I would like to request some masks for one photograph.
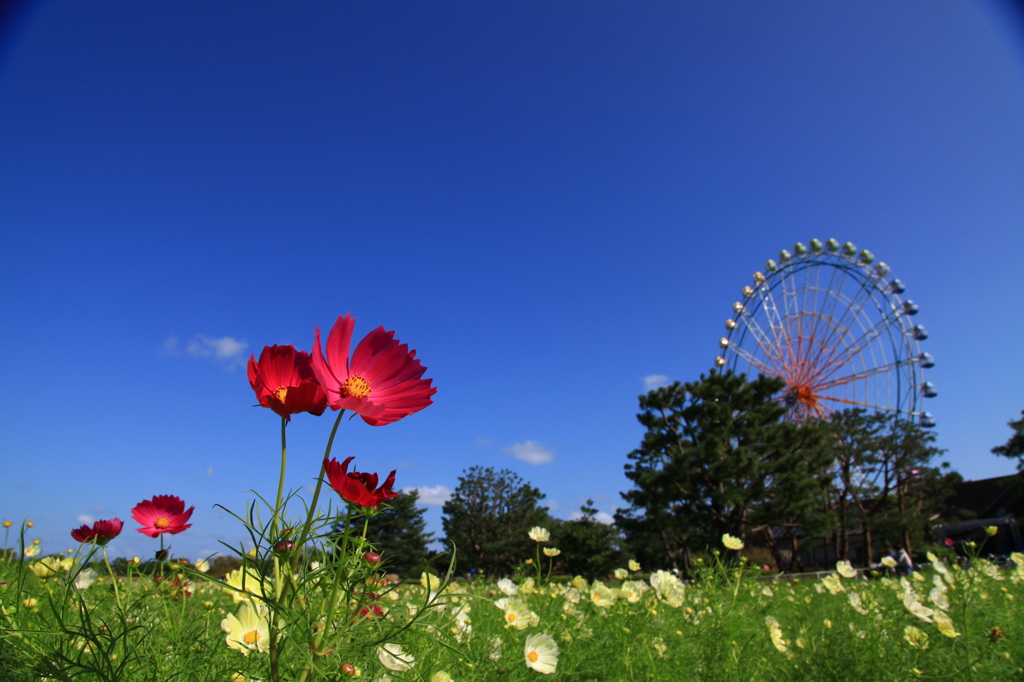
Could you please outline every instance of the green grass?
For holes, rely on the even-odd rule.
[[[790,581],[760,579],[749,569],[709,568],[697,584],[674,588],[662,574],[662,592],[651,588],[649,575],[633,601],[618,593],[620,579],[604,581],[618,597],[612,600],[594,584],[521,581],[516,594],[519,630],[494,603],[505,596],[494,581],[453,581],[432,599],[419,583],[390,588],[376,600],[385,616],[334,622],[346,634],[333,651],[314,653],[295,645],[282,655],[282,679],[293,680],[308,658],[316,658],[314,679],[344,680],[343,663],[354,665],[361,679],[427,680],[444,671],[454,682],[559,679],[579,681],[714,680],[1007,680],[1022,679],[1024,622],[1019,603],[1024,597],[1022,568],[1001,568],[975,558],[971,569],[943,565],[901,581],[893,577]],[[270,679],[268,654],[228,648],[220,621],[241,607],[231,592],[183,567],[172,574],[191,577],[193,594],[184,598],[179,586],[145,577],[120,578],[116,597],[110,577],[100,579],[83,591],[70,584],[78,569],[39,579],[26,563],[9,558],[0,562],[0,607],[0,679],[12,682],[58,680],[183,680]],[[550,634],[560,650],[556,672],[545,676],[527,667],[523,648],[528,635]],[[375,641],[385,636],[416,658],[409,671],[388,671],[380,664]],[[300,642],[303,633],[284,631],[284,641]],[[945,634],[929,611],[945,613]],[[912,644],[905,635],[910,627],[921,632]],[[592,594],[603,594],[604,607],[593,602]],[[317,599],[315,590],[304,592],[306,599]]]

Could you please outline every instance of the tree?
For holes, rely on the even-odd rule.
[[[433,540],[433,533],[426,533],[425,510],[416,506],[419,496],[418,492],[414,489],[402,493],[381,505],[377,514],[370,518],[367,527],[367,538],[381,556],[384,569],[402,576],[419,575],[428,561],[428,544]],[[353,520],[352,530],[357,534],[362,535],[364,520],[360,517]],[[344,530],[344,524],[340,524],[335,529],[338,534]]]
[[[528,538],[528,531],[534,526],[550,527],[554,522],[546,510],[538,505],[545,495],[508,470],[496,472],[493,468],[472,467],[465,471],[450,499],[444,504],[442,521],[448,542],[455,545],[458,569],[464,573],[474,569],[485,574],[502,574],[508,572],[512,565],[534,556],[534,542]]]
[[[561,552],[556,561],[559,569],[573,575],[581,575],[589,579],[605,576],[613,569],[625,564],[621,547],[621,537],[615,526],[599,522],[595,517],[597,509],[592,507],[593,500],[589,500],[581,507],[582,517],[558,523],[553,533],[557,547]]]
[[[782,421],[787,409],[773,398],[785,385],[781,380],[762,376],[752,382],[730,372],[712,373],[695,382],[662,387],[640,397],[639,421],[648,429],[640,447],[629,454],[626,475],[636,487],[622,496],[632,507],[616,517],[628,537],[630,546],[648,566],[669,564],[687,570],[692,550],[717,543],[724,532],[744,539],[751,530],[787,526],[789,541],[795,544],[796,529],[809,511],[816,487],[826,484],[819,476],[827,461],[822,431]],[[662,550],[653,562],[652,542]]]
[[[1001,456],[1018,459],[1018,469],[1024,472],[1024,416],[1018,420],[1012,420],[1007,424],[1014,432],[1006,444],[993,448],[990,452]]]
[[[926,539],[931,518],[944,509],[944,502],[952,493],[952,486],[961,479],[955,472],[944,472],[950,466],[945,462],[937,468],[930,463],[944,451],[933,446],[935,435],[915,422],[882,412],[868,413],[860,408],[833,413],[829,421],[835,481],[828,503],[835,512],[836,526],[833,540],[836,557],[849,558],[848,538],[854,527],[860,529],[862,540],[862,562],[869,566],[874,560],[874,545],[879,542],[902,546],[908,550]]]

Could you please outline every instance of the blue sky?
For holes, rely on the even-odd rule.
[[[755,270],[795,242],[834,237],[871,250],[905,282],[931,335],[924,346],[939,362],[928,374],[941,393],[929,404],[947,460],[968,479],[1012,473],[1014,464],[989,454],[1024,407],[1024,287],[1024,37],[1008,4],[929,2],[798,3],[339,3],[25,3],[0,30],[0,267],[0,348],[7,361],[5,390],[0,391],[0,518],[31,517],[47,551],[63,550],[80,518],[128,518],[134,503],[157,494],[176,494],[196,506],[193,529],[171,539],[174,552],[195,557],[242,538],[239,526],[213,504],[240,511],[253,489],[270,497],[276,488],[279,419],[255,407],[243,361],[269,343],[311,348],[314,325],[327,330],[339,314],[354,314],[357,338],[382,324],[417,351],[438,390],[433,406],[394,425],[372,428],[357,419],[340,427],[335,455],[355,455],[360,470],[398,471],[398,485],[424,491],[431,528],[440,535],[440,500],[470,465],[509,468],[546,493],[556,516],[567,518],[588,498],[610,515],[628,486],[622,467],[643,433],[634,416],[648,376],[689,382],[710,368],[732,304]],[[302,415],[289,426],[289,487],[300,488],[313,479],[333,419]],[[117,554],[150,555],[157,543],[129,529],[111,546]]]

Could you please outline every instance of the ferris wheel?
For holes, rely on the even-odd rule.
[[[911,419],[928,428],[936,425],[931,413],[923,410],[924,400],[938,395],[934,384],[924,380],[924,369],[934,367],[934,358],[919,347],[929,334],[923,325],[914,323],[919,308],[912,300],[902,298],[905,288],[899,279],[888,279],[891,269],[883,262],[874,263],[872,252],[830,239],[824,244],[815,238],[807,246],[797,242],[792,251],[781,250],[778,262],[768,259],[765,273],[754,272],[752,285],[743,287],[741,300],[733,304],[733,316],[726,321],[726,335],[719,340],[721,352],[714,365],[751,378],[761,374],[784,379],[786,386],[777,398],[788,407],[790,420],[803,423],[849,407],[888,412],[900,419]]]

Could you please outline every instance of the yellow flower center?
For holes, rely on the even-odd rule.
[[[538,653],[535,651],[531,651],[528,653],[528,657],[530,661],[530,662],[535,663],[538,661],[539,657]]]
[[[258,630],[252,630],[246,633],[245,632],[243,639],[246,644],[253,644],[257,643],[261,636]]]
[[[594,593],[593,596],[593,600],[598,601],[602,598],[601,594],[599,593]]]
[[[345,380],[341,385],[341,392],[344,396],[353,398],[359,400],[371,393],[371,387],[368,381],[362,377],[357,375],[352,375]]]
[[[158,529],[165,529],[169,527],[170,523],[168,518],[164,517],[158,517],[154,523],[154,527]]]
[[[283,404],[285,402],[288,391],[288,386],[281,386],[274,392],[273,396]]]
[[[514,623],[517,619],[517,615],[514,613],[510,613],[506,616],[507,620],[511,623]]]

